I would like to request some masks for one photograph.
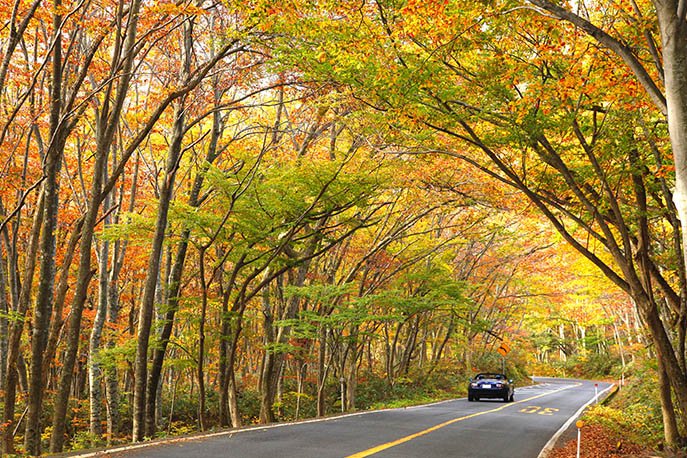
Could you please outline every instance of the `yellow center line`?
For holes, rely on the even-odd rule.
[[[362,458],[367,457],[388,449],[438,430],[454,423],[476,417],[482,415],[499,411],[513,405],[526,402],[582,385],[580,382],[576,384],[568,386],[549,392],[541,394],[515,402],[509,403],[497,408],[485,411],[475,413],[461,417],[452,419],[424,430],[401,438],[394,441],[388,442],[366,450],[348,456],[345,458]]]

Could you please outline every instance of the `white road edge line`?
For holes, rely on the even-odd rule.
[[[89,452],[65,455],[69,458],[88,458],[105,456],[117,453],[142,449],[155,446],[161,446],[191,441],[231,435],[242,432],[266,430],[301,424],[305,424],[323,422],[352,417],[382,412],[398,410],[408,410],[415,409],[466,399],[466,397],[439,401],[431,403],[413,406],[372,410],[351,413],[343,415],[282,423],[240,428],[204,434],[152,441],[133,444],[107,449]],[[537,458],[546,458],[541,456]]]
[[[563,433],[581,414],[591,403],[600,396],[615,386],[615,382],[608,387],[602,391],[598,393],[598,396],[594,396],[576,412],[564,423],[561,427],[550,439],[545,445],[537,457],[538,458],[546,458],[552,450],[556,443],[558,439]]]
[[[126,445],[114,448],[100,450],[78,454],[70,454],[65,456],[69,458],[87,458],[105,456],[116,453],[135,450],[155,446],[159,446],[210,438],[224,436],[230,436],[237,433],[252,431],[258,431],[296,425],[323,422],[381,412],[400,410],[407,410],[414,409],[446,403],[467,398],[454,398],[421,405],[373,410],[357,412],[342,415],[281,423],[269,425],[263,425],[196,435]]]

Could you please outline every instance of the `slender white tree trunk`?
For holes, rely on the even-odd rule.
[[[99,439],[103,435],[102,422],[102,393],[101,384],[103,372],[99,359],[99,354],[101,345],[102,335],[108,307],[108,274],[107,269],[109,249],[109,243],[105,241],[101,245],[99,264],[99,288],[98,305],[89,341],[88,369],[90,401],[90,433]]]

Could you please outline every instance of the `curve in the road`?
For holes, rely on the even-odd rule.
[[[382,451],[412,440],[430,433],[460,421],[503,410],[511,406],[526,402],[563,391],[581,385],[581,383],[575,383],[577,384],[562,387],[562,388],[506,404],[494,409],[478,412],[452,419],[421,431],[401,438],[394,441],[385,443],[375,447],[350,455],[345,458],[364,458],[378,453]]]
[[[559,438],[583,412],[588,406],[594,402],[598,402],[601,397],[602,400],[606,393],[615,387],[615,384],[611,384],[600,392],[597,393],[594,398],[591,399],[586,403],[580,407],[578,411],[569,418],[548,441],[536,458],[546,458],[551,452],[555,446]]]
[[[532,458],[537,456],[556,430],[570,424],[580,413],[580,409],[596,399],[608,384],[581,380],[536,378],[537,384],[520,388],[516,391],[517,401],[509,403],[483,402],[469,402],[464,398],[413,407],[362,412],[326,418],[225,431],[164,441],[140,444],[70,456],[74,457],[105,456],[123,458],[186,458],[193,457],[316,458],[367,457],[373,455],[383,458],[447,457],[486,458]]]

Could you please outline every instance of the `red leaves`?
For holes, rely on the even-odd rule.
[[[644,451],[639,445],[631,442],[617,433],[599,425],[586,425],[582,429],[581,451],[580,456],[587,458],[604,458],[617,457],[638,456]],[[576,457],[577,445],[577,439],[569,440],[563,447],[554,450],[549,456],[549,458],[572,458]]]

